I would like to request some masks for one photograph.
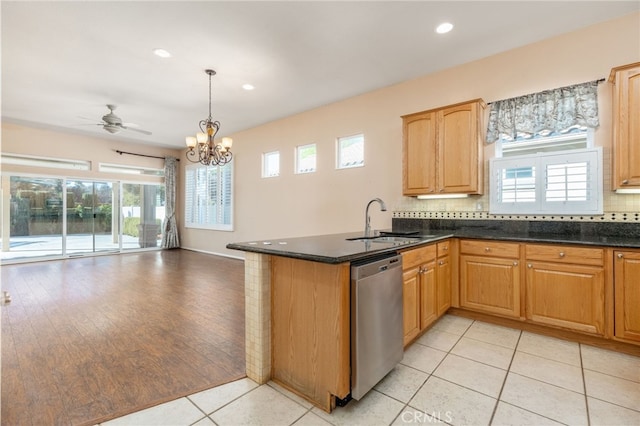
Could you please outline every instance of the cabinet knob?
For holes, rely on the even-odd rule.
[[[564,258],[565,257],[565,253],[564,252],[560,252],[559,255],[560,258]]]
[[[528,268],[532,268],[532,264],[528,263],[530,264],[527,264],[527,266]]]
[[[624,254],[622,253],[618,253],[617,256],[620,260],[621,259],[624,257]]]
[[[628,179],[626,179],[622,181],[622,185],[623,184],[625,185],[629,183]]]
[[[445,262],[441,260],[440,262],[439,260],[439,265],[444,265],[445,263]]]
[[[490,250],[490,248],[489,247],[485,247],[484,251],[485,249],[485,252],[489,252]]]
[[[444,193],[444,188],[442,188],[438,191],[442,193],[443,191]]]
[[[513,264],[513,266],[518,266],[518,262],[516,261],[514,261]]]

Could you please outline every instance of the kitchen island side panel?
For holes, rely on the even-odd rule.
[[[272,321],[271,327],[272,355],[272,379],[306,398],[329,413],[335,406],[335,396],[342,399],[350,393],[350,263],[329,264],[275,256],[271,256]]]

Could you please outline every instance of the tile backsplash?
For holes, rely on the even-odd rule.
[[[420,200],[413,197],[403,197],[400,204],[393,213],[394,218],[450,219],[481,219],[504,220],[553,220],[613,222],[640,222],[640,194],[616,194],[610,191],[605,191],[603,199],[604,209],[604,215],[551,215],[529,214],[502,214],[494,215],[489,213],[489,196],[487,195],[456,199],[440,199]]]

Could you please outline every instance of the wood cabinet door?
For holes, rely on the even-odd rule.
[[[471,193],[478,194],[482,193],[480,177],[483,169],[482,164],[481,142],[479,130],[479,111],[480,105],[477,101],[446,108],[438,111],[437,121],[438,137],[438,162],[437,166],[438,174],[437,193]]]
[[[403,317],[404,339],[404,344],[406,345],[417,336],[420,331],[420,267],[414,267],[403,272]]]
[[[614,91],[614,113],[613,122],[614,126],[613,135],[614,168],[613,183],[614,189],[635,188],[640,188],[640,62],[626,67],[622,67],[614,73],[615,86]]]
[[[640,342],[640,252],[631,252],[617,251],[614,255],[614,269],[615,313],[615,329],[614,333],[617,338],[628,340],[635,342]]]
[[[511,317],[519,318],[521,314],[520,297],[520,272],[518,260],[480,256],[460,255],[460,305],[465,308]]]
[[[424,329],[432,323],[438,318],[437,306],[436,267],[436,263],[435,260],[422,265],[420,272],[420,284],[421,292],[420,296],[421,304],[420,315],[421,319],[420,324],[420,330]]]
[[[436,121],[434,112],[426,112],[403,117],[403,195],[421,195],[435,192],[436,178]]]
[[[449,256],[445,256],[437,259],[437,275],[436,279],[437,283],[437,313],[438,317],[444,314],[451,306],[451,265]]]
[[[527,319],[539,323],[600,335],[604,335],[604,307],[605,303],[604,278],[604,269],[601,267],[570,264],[562,264],[527,261],[526,276],[526,313]]]

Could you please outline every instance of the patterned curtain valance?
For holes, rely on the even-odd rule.
[[[520,134],[534,135],[543,131],[561,131],[576,125],[594,128],[599,125],[598,114],[597,92],[598,80],[589,82],[555,89],[504,100],[493,102],[490,111],[486,142],[490,144],[502,137],[514,139]]]

